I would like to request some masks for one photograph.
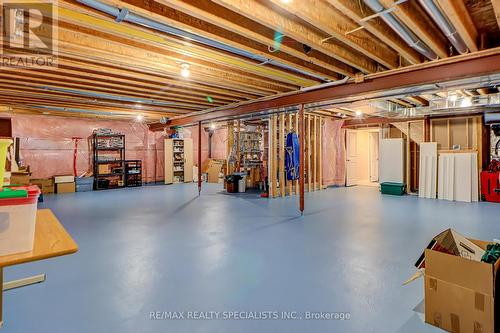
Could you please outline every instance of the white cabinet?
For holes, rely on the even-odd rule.
[[[189,182],[193,182],[193,144],[192,139],[188,138],[184,139],[175,139],[165,139],[165,145],[164,149],[165,155],[165,184]]]

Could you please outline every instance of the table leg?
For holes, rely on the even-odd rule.
[[[0,329],[3,325],[3,292],[11,289],[18,288],[38,283],[44,282],[46,278],[46,274],[42,274],[26,278],[16,280],[3,283],[3,267],[0,267],[0,286],[3,288],[0,288]]]
[[[41,275],[37,275],[29,277],[16,280],[10,281],[3,283],[3,291],[5,291],[30,285],[44,282],[46,278],[46,274],[39,274]]]
[[[3,287],[1,291],[0,289],[0,329],[3,325],[3,291]],[[3,286],[3,267],[0,267],[0,285]]]

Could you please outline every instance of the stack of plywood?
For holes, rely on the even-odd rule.
[[[438,198],[443,200],[470,202],[477,201],[479,196],[478,183],[477,153],[441,153],[439,156],[438,181]]]

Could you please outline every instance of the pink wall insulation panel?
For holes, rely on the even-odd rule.
[[[345,129],[341,128],[344,122],[343,120],[336,120],[325,118],[322,133],[322,138],[323,142],[322,151],[323,184],[327,186],[335,185],[340,186],[345,186]]]

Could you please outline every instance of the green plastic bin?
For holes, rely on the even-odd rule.
[[[381,188],[381,194],[397,195],[401,196],[401,195],[405,194],[405,190],[406,186],[404,183],[386,182],[380,184]]]

